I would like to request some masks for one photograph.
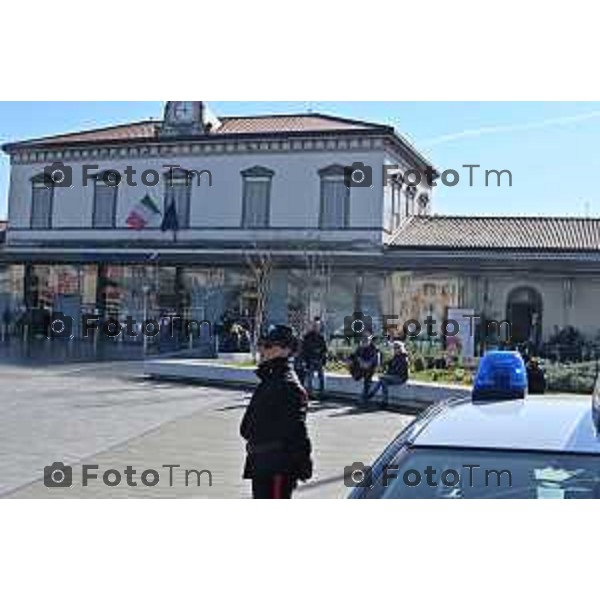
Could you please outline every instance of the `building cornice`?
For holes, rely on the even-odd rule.
[[[164,138],[156,137],[103,141],[75,141],[62,145],[42,140],[22,143],[9,143],[2,146],[2,150],[10,155],[12,164],[27,164],[46,163],[54,160],[67,161],[114,159],[165,158],[176,156],[198,156],[232,154],[246,154],[304,152],[330,152],[388,150],[415,167],[422,169],[432,165],[415,148],[398,135],[392,127],[379,126],[360,130],[298,131],[284,132],[213,134]]]

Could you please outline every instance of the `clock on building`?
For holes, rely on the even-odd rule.
[[[203,103],[198,101],[168,101],[166,104],[162,132],[165,135],[187,135],[200,134],[204,133],[203,111],[204,111]]]
[[[186,101],[179,101],[177,102],[173,102],[173,121],[177,123],[189,123],[193,122],[194,118],[194,102]]]

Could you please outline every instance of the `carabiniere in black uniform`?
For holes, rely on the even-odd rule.
[[[263,362],[256,371],[260,382],[243,417],[240,430],[242,436],[247,442],[247,454],[243,476],[247,479],[252,479],[253,498],[290,498],[298,480],[304,481],[312,477],[311,445],[306,426],[307,402],[307,394],[290,365],[287,357],[280,356]],[[278,339],[281,332],[276,332],[271,336],[266,336],[267,344],[270,337]]]

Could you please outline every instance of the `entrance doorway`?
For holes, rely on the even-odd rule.
[[[534,288],[524,286],[512,290],[508,296],[506,309],[507,319],[511,324],[512,330],[512,339],[514,343],[531,343],[535,349],[541,341],[542,305],[542,299],[540,294]]]

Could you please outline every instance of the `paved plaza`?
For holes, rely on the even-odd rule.
[[[143,378],[141,362],[66,363],[41,365],[37,362],[10,361],[4,358],[0,360],[0,498],[243,498],[249,496],[248,483],[240,479],[245,448],[238,434],[239,422],[249,399],[248,391],[149,381]],[[355,461],[370,462],[400,429],[414,416],[375,409],[358,410],[352,403],[316,402],[311,404],[308,424],[314,444],[315,478],[299,488],[297,496],[303,498],[342,498],[348,493],[343,481],[343,467]],[[73,467],[73,485],[69,488],[46,488],[43,479],[44,466],[59,460]],[[121,484],[111,488],[102,482],[103,472],[114,468],[122,474]],[[82,487],[82,464],[97,465],[97,479]],[[147,469],[157,470],[161,478],[155,486],[143,486],[140,475]],[[124,469],[129,466],[137,471],[131,478],[138,486],[128,486]],[[200,486],[197,473],[186,471],[211,471],[200,475]],[[181,465],[169,469],[161,465]]]

